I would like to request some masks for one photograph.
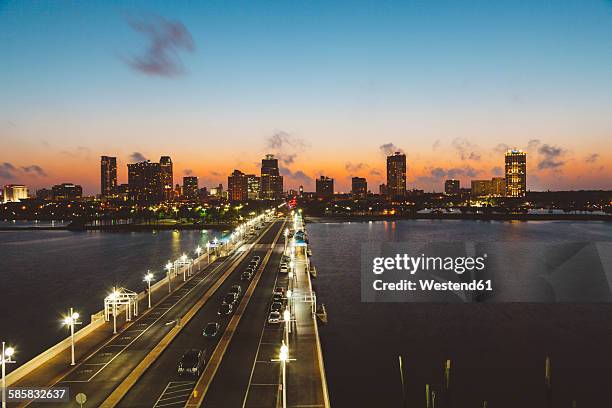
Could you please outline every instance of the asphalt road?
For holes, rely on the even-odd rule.
[[[208,356],[212,353],[232,315],[221,317],[216,314],[220,304],[232,285],[240,284],[243,289],[240,302],[250,282],[241,281],[239,277],[254,255],[258,255],[263,260],[283,224],[278,220],[264,235],[242,262],[220,287],[213,296],[196,314],[120,402],[119,407],[182,407],[191,393],[197,379],[192,376],[179,376],[177,372],[178,362],[185,351],[194,348],[207,350]],[[270,299],[283,245],[281,237],[266,267],[244,314],[235,337],[230,344],[230,348],[226,354],[222,366],[217,375],[225,376],[225,359],[231,358],[233,367],[235,342],[243,343],[243,341],[256,348],[261,331],[262,318],[255,316],[257,321],[253,320],[252,310],[266,311]],[[201,333],[206,324],[215,321],[222,325],[216,338],[205,338]],[[245,389],[253,359],[249,360],[247,355],[243,361],[239,352],[237,367],[245,372]],[[223,407],[242,406],[242,396],[238,405],[222,403]],[[236,393],[237,389],[230,388],[224,390],[225,396],[229,393]],[[242,328],[253,328],[257,333],[251,337],[250,330]],[[205,400],[205,407],[212,406]]]
[[[236,252],[229,257],[217,260],[201,272],[197,274],[179,290],[175,291],[160,304],[156,305],[149,313],[140,316],[131,326],[123,330],[103,347],[91,356],[77,365],[74,370],[55,385],[59,387],[69,387],[71,401],[68,406],[78,406],[74,401],[74,396],[78,393],[85,393],[87,397],[87,407],[94,407],[99,405],[170,330],[173,323],[188,311],[242,253]],[[29,407],[65,407],[68,405],[34,401]],[[278,223],[262,236],[262,241],[267,242],[274,237],[272,229],[278,231]],[[228,290],[221,290],[218,294],[225,294]],[[215,303],[212,307],[216,311],[218,305]],[[149,403],[141,406],[153,406]],[[175,366],[173,372],[177,372]]]

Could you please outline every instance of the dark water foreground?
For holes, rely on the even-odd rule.
[[[401,407],[401,394],[398,354],[404,357],[409,406],[425,407],[425,384],[430,384],[440,397],[443,380],[443,364],[449,358],[452,362],[452,407],[482,407],[482,401],[487,400],[490,408],[545,407],[545,358],[550,355],[552,370],[553,407],[571,407],[572,400],[577,400],[577,407],[593,407],[612,406],[612,389],[608,385],[612,377],[612,304],[577,304],[515,303],[506,304],[416,303],[362,303],[360,297],[360,247],[363,240],[400,242],[469,240],[478,241],[612,241],[612,224],[597,222],[492,222],[419,220],[390,222],[309,224],[308,228],[314,261],[320,276],[315,282],[319,300],[325,303],[329,316],[329,323],[321,329],[326,371],[333,407]]]

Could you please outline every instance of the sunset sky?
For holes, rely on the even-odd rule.
[[[81,183],[87,193],[99,193],[99,155],[116,155],[119,159],[119,183],[127,183],[126,164],[142,157],[157,161],[161,155],[170,155],[175,163],[175,183],[185,174],[200,176],[200,186],[227,185],[227,175],[234,169],[257,173],[264,153],[279,155],[286,188],[314,189],[314,178],[322,174],[335,178],[337,191],[349,191],[351,174],[366,177],[373,192],[385,178],[385,153],[400,149],[407,154],[409,187],[441,191],[445,177],[459,178],[466,187],[470,180],[500,175],[506,148],[522,148],[528,152],[528,189],[612,189],[612,2],[603,0],[549,1],[209,1],[57,2],[0,0],[0,184],[23,183],[34,189],[62,182]]]

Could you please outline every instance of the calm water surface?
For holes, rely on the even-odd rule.
[[[162,266],[170,259],[175,259],[183,253],[193,255],[197,245],[205,245],[206,241],[223,235],[222,231],[168,231],[119,233],[94,231],[82,232],[60,231],[0,231],[0,338],[18,347],[18,363],[23,363],[68,335],[67,329],[59,324],[61,317],[71,306],[79,311],[87,324],[91,314],[103,309],[103,299],[114,285],[125,287],[140,293],[144,288],[143,277],[149,268],[158,277],[166,276]]]
[[[325,363],[333,407],[401,407],[401,395],[398,355],[404,356],[409,406],[424,407],[425,384],[429,384],[440,394],[443,381],[443,364],[448,359],[452,359],[452,407],[482,407],[482,400],[488,400],[490,408],[544,407],[544,363],[547,355],[551,357],[554,407],[570,407],[574,398],[578,407],[612,406],[612,391],[610,387],[612,360],[612,304],[470,304],[360,303],[360,246],[363,241],[487,241],[612,241],[612,224],[599,222],[487,222],[441,220],[408,220],[393,222],[308,224],[308,230],[314,260],[320,276],[314,281],[318,299],[326,305],[330,322],[321,329]]]

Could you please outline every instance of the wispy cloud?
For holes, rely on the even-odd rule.
[[[138,152],[132,152],[134,153],[130,154],[129,158],[131,162],[140,162],[147,161],[147,159],[142,153]]]
[[[588,163],[594,163],[599,159],[600,155],[596,153],[594,153],[589,155],[583,160]]]
[[[292,135],[284,131],[277,131],[266,139],[266,149],[270,152],[275,154],[279,160],[280,160],[286,165],[290,165],[294,163],[299,155],[305,150],[307,149],[308,145],[303,139]]]
[[[179,55],[180,51],[194,52],[195,44],[191,34],[181,21],[171,21],[159,16],[151,16],[138,18],[129,17],[127,21],[134,31],[144,35],[149,41],[147,48],[139,55],[123,58],[124,62],[137,71],[151,76],[172,77],[180,75],[186,71]]]
[[[350,173],[356,173],[364,170],[369,166],[365,163],[356,163],[346,162],[345,165],[345,169]]]
[[[22,165],[21,170],[28,174],[32,174],[41,177],[46,177],[47,175],[43,168],[38,165],[31,165],[29,166],[23,166]]]
[[[394,144],[390,142],[379,146],[380,151],[386,156],[388,156],[392,155],[396,152],[400,152],[403,153],[403,150]]]
[[[192,169],[185,169],[184,168],[183,173],[185,176],[189,176],[193,174],[193,173]]]
[[[481,159],[481,155],[476,151],[477,147],[473,144],[467,140],[463,138],[458,137],[453,140],[451,144],[454,149],[458,152],[461,160],[465,160],[478,161]]]
[[[542,170],[549,169],[558,170],[566,163],[562,160],[559,158],[566,152],[561,147],[553,146],[546,144],[543,145],[538,148],[538,153],[542,156],[538,164],[538,169]]]
[[[7,180],[11,180],[15,178],[15,173],[17,169],[12,164],[8,162],[5,162],[0,164],[0,178],[3,179]]]

